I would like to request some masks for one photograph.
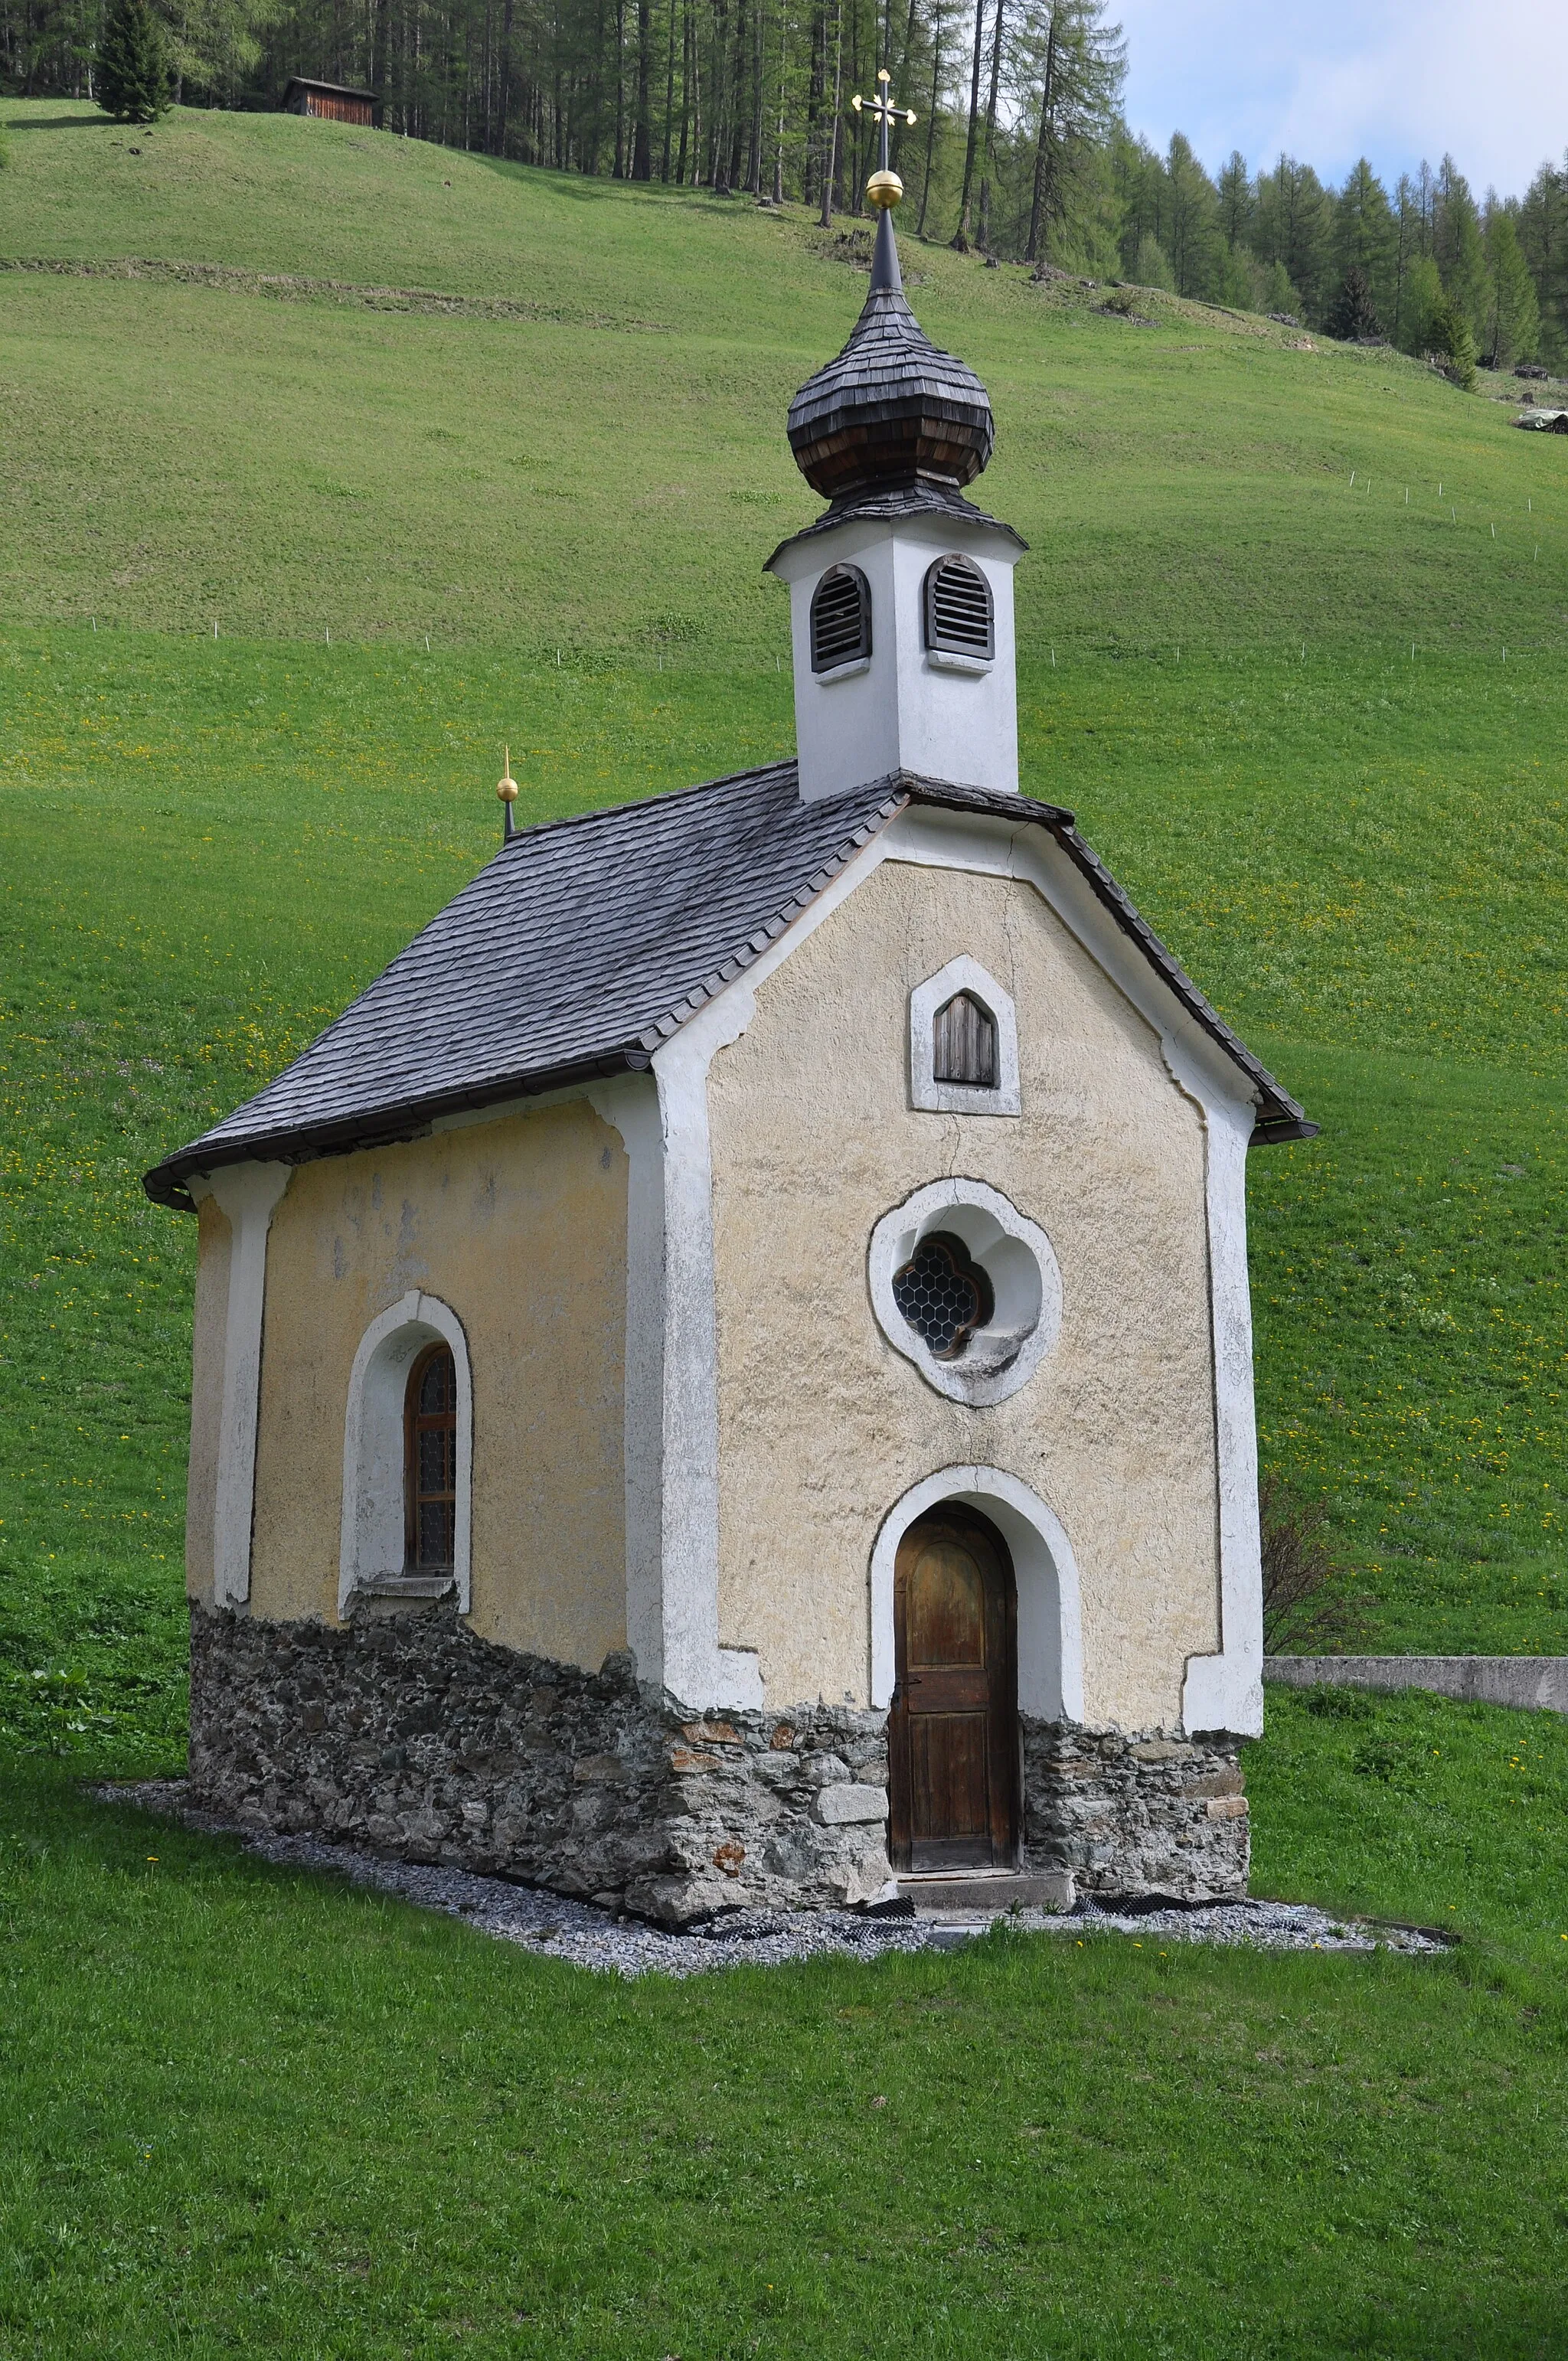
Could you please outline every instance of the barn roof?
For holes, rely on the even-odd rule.
[[[145,1176],[155,1201],[188,1208],[190,1176],[247,1159],[292,1160],[414,1135],[436,1116],[621,1071],[647,1070],[657,1049],[784,933],[862,848],[910,805],[943,807],[1043,829],[1062,850],[1125,936],[1246,1079],[1259,1104],[1254,1142],[1307,1137],[1316,1128],[1223,1020],[1157,939],[1061,808],[1021,796],[895,774],[837,799],[802,803],[793,760],[670,795],[524,829],[513,837],[305,1052],[253,1099]]]
[[[284,94],[284,107],[295,90],[319,93],[323,94],[357,100],[375,104],[376,95],[375,91],[356,86],[348,86],[311,77],[291,76],[287,83]]]

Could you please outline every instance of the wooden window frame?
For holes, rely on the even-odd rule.
[[[411,1367],[405,1385],[404,1406],[404,1576],[417,1578],[455,1575],[455,1564],[441,1567],[422,1567],[418,1558],[420,1502],[418,1439],[422,1431],[439,1429],[453,1433],[453,1489],[450,1495],[430,1494],[422,1496],[430,1499],[451,1499],[454,1557],[455,1554],[457,1495],[457,1373],[455,1353],[445,1339],[437,1339],[421,1350]],[[438,1418],[420,1413],[417,1403],[423,1378],[434,1359],[444,1356],[452,1367],[452,1409]]]

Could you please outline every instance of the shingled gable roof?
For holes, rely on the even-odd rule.
[[[768,948],[874,836],[909,805],[938,806],[1045,828],[1079,869],[1098,898],[1191,1015],[1240,1068],[1259,1100],[1255,1142],[1310,1136],[1316,1128],[1226,1026],[1144,922],[1061,808],[1019,796],[895,774],[838,799],[803,804],[793,760],[676,793],[523,830],[511,840],[304,1053],[252,1100],[145,1176],[148,1194],[164,1204],[190,1207],[189,1177],[246,1159],[295,1160],[416,1135],[436,1116],[618,1072],[646,1070],[659,1046]]]

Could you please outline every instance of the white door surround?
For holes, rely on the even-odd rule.
[[[913,1486],[889,1510],[877,1534],[870,1565],[870,1695],[873,1708],[886,1709],[894,1686],[894,1579],[898,1546],[910,1525],[930,1510],[948,1503],[972,1508],[990,1520],[1001,1533],[1012,1556],[1017,1587],[1018,1703],[1020,1712],[1043,1721],[1083,1720],[1083,1676],[1080,1581],[1070,1542],[1055,1514],[1024,1481],[996,1467],[972,1465],[944,1467]]]

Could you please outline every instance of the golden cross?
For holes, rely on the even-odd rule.
[[[891,77],[886,68],[878,71],[877,81],[881,87],[874,97],[866,100],[857,93],[851,100],[852,108],[858,113],[870,113],[880,125],[880,170],[885,173],[889,169],[889,126],[895,121],[913,126],[917,119],[915,111],[895,105],[891,102],[888,92]]]

